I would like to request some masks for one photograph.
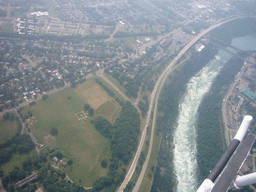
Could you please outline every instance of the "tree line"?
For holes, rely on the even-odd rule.
[[[218,161],[222,154],[225,139],[223,138],[224,132],[223,133],[222,116],[222,101],[227,91],[229,86],[233,81],[236,75],[240,70],[244,63],[243,59],[234,57],[229,60],[215,80],[212,87],[201,103],[198,110],[198,115],[197,138],[197,148],[198,152],[197,155],[200,180],[204,179],[208,176],[209,172],[214,166]]]
[[[115,97],[115,93],[105,85],[101,82],[103,81],[101,81],[97,78],[95,78],[96,83],[98,83],[111,97]]]
[[[116,38],[124,38],[131,37],[146,36],[152,36],[160,34],[156,32],[146,32],[136,33],[132,33],[119,31],[115,33],[113,37]]]
[[[79,35],[71,35],[67,36],[50,34],[38,35],[37,36],[25,34],[26,35],[22,35],[15,33],[11,33],[1,32],[0,35],[1,37],[14,38],[22,38],[30,40],[38,40],[42,39],[47,40],[52,40],[61,42],[65,41],[66,42],[79,43],[86,40],[92,41],[105,39],[109,38],[109,35],[105,34],[90,34],[85,36]]]
[[[109,168],[110,170],[106,176],[100,178],[94,182],[93,187],[93,191],[99,191],[105,188],[106,191],[115,191],[117,187],[123,180],[127,171],[122,167],[122,163],[127,166],[132,157],[132,153],[136,150],[138,143],[138,137],[140,133],[140,123],[139,114],[134,106],[127,100],[124,104],[119,116],[116,120],[113,126],[105,119],[101,117],[97,117],[92,122],[100,133],[107,138],[109,138],[111,142],[111,150],[112,152],[110,160],[109,158],[110,163]]]

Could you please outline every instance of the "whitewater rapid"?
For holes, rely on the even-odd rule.
[[[218,54],[212,60],[193,77],[188,82],[185,95],[179,107],[179,115],[177,121],[178,125],[175,131],[174,138],[175,149],[174,150],[174,168],[176,175],[178,183],[177,184],[177,192],[195,192],[198,186],[197,175],[197,163],[196,156],[197,152],[196,145],[196,132],[195,127],[197,110],[202,100],[204,95],[208,92],[214,80],[226,62],[230,57],[230,55],[224,51],[220,50]]]
[[[196,192],[198,185],[196,170],[197,172],[197,163],[196,156],[197,152],[196,145],[196,132],[195,128],[196,120],[196,116],[198,108],[202,100],[204,95],[208,92],[214,80],[222,68],[225,64],[232,56],[226,51],[220,50],[216,56],[202,69],[193,77],[192,77],[187,85],[186,92],[182,101],[179,108],[179,114],[177,122],[178,125],[175,131],[174,138],[175,149],[174,150],[174,168],[177,178],[178,183],[177,186],[177,192]],[[256,34],[250,34],[250,35],[233,39],[232,41],[232,45],[239,48],[243,50],[256,50]],[[232,51],[232,48],[226,48],[231,51]]]

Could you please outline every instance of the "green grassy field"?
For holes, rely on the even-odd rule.
[[[18,129],[18,123],[15,121],[4,121],[2,116],[0,119],[0,144],[2,144],[9,139],[11,139],[16,133]]]
[[[9,33],[13,32],[14,28],[13,30],[13,24],[8,22],[3,23],[0,27],[0,31],[3,32]]]
[[[123,39],[124,43],[130,48],[134,49],[134,45],[135,47],[138,43],[135,38],[131,37],[129,38],[127,38]]]
[[[46,101],[39,100],[33,107],[27,106],[23,112],[25,113],[29,110],[31,110],[35,118],[34,123],[30,125],[30,129],[39,143],[47,143],[46,139],[49,134],[52,127],[56,127],[58,130],[58,134],[54,139],[59,151],[61,151],[65,157],[65,159],[73,159],[73,166],[65,168],[65,171],[72,180],[77,183],[81,180],[81,185],[88,187],[92,186],[93,182],[98,178],[106,174],[108,170],[101,167],[101,160],[110,158],[110,141],[101,135],[90,122],[93,118],[88,117],[86,118],[81,118],[84,110],[84,104],[89,103],[95,110],[95,116],[107,113],[108,110],[110,114],[115,114],[117,109],[121,107],[116,103],[113,98],[110,97],[92,78],[84,83],[79,85],[74,89],[70,87],[50,96]]]

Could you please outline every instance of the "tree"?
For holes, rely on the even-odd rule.
[[[4,171],[2,167],[0,167],[0,177],[3,177],[4,175]]]
[[[4,121],[8,120],[13,121],[14,121],[15,117],[15,114],[11,112],[6,112],[3,116]]]
[[[89,115],[91,118],[94,114],[94,110],[95,109],[91,108],[87,111],[89,112]]]
[[[113,134],[113,128],[110,122],[106,119],[102,117],[99,116],[95,118],[93,122],[94,125],[97,130],[104,136],[108,138],[111,138]]]
[[[44,94],[42,97],[43,102],[44,101],[48,99],[49,97],[49,95],[48,94]]]
[[[2,178],[2,183],[4,188],[7,188],[8,185],[10,180],[9,175],[7,175]]]
[[[33,170],[33,166],[31,158],[29,158],[22,163],[23,167],[23,170],[28,171],[32,171]]]
[[[26,174],[25,171],[22,170],[17,173],[17,178],[19,181],[25,179],[26,178]]]
[[[25,134],[21,135],[15,138],[14,143],[14,144],[18,145],[18,149],[17,149],[20,155],[21,154],[28,153],[35,148],[35,144],[33,142],[31,138],[28,134]]]
[[[71,81],[71,87],[74,88],[76,87],[76,82],[75,81]]]
[[[67,162],[70,167],[73,163],[73,160],[69,159],[71,160],[67,160],[69,161]]]
[[[12,183],[7,187],[7,191],[10,192],[15,192],[15,187],[13,183]]]
[[[87,111],[91,108],[89,104],[87,102],[84,106],[84,110]]]
[[[104,168],[107,168],[107,159],[103,159],[101,162],[101,166]]]
[[[55,155],[58,159],[62,159],[63,155],[61,152],[57,151]]]
[[[53,136],[57,136],[58,134],[58,129],[56,127],[52,127],[51,130],[50,134]]]
[[[33,101],[28,104],[31,106],[35,105],[36,103],[35,101]],[[34,96],[35,97],[35,96]],[[36,99],[36,98],[35,99]]]
[[[40,152],[40,158],[39,156],[40,160],[40,161],[45,162],[47,162],[48,153],[43,151]],[[35,167],[35,164],[34,165]]]
[[[27,192],[35,192],[37,188],[35,184],[34,183],[30,183],[27,190],[29,191]]]
[[[32,117],[33,115],[31,111],[29,109],[28,113],[28,117]]]
[[[20,168],[16,166],[9,174],[10,180],[10,182],[16,182],[17,180],[17,175],[20,171]]]
[[[119,118],[118,118],[113,126],[115,130],[115,133],[111,141],[112,155],[112,157],[116,157],[118,159],[123,161],[123,163],[128,164],[132,156],[132,152],[136,149],[138,142],[138,136],[140,132],[140,122],[139,115],[136,108],[129,102],[125,102],[125,103],[121,111]],[[111,164],[110,167],[111,169]]]

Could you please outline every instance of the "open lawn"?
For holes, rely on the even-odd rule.
[[[134,48],[138,43],[135,38],[131,37],[129,38],[127,38],[123,39],[124,42],[129,48],[134,49]]]
[[[3,32],[9,33],[13,32],[13,24],[8,22],[3,23],[0,27],[0,31]]]
[[[107,92],[102,89],[100,85],[97,84],[94,80],[95,79],[90,79],[85,82],[85,83],[78,85],[77,86],[74,90],[78,95],[78,96],[90,105],[95,110],[100,106],[106,102],[113,99],[113,98],[110,97]]]
[[[18,124],[15,120],[13,121],[8,121],[10,120],[4,121],[2,116],[0,119],[0,144],[2,144],[9,139],[11,139],[16,133],[18,129]]]
[[[56,127],[58,130],[58,135],[51,138],[65,157],[65,159],[72,159],[74,164],[70,167],[66,166],[65,171],[71,179],[78,184],[81,179],[81,185],[88,187],[91,187],[94,181],[101,176],[105,175],[108,170],[101,167],[101,160],[110,158],[110,141],[101,135],[90,121],[94,118],[87,117],[86,113],[84,110],[84,104],[89,103],[91,107],[95,109],[95,116],[103,114],[107,114],[107,110],[111,114],[116,117],[116,111],[120,108],[119,104],[104,91],[93,79],[90,79],[84,83],[79,85],[74,89],[69,87],[51,96],[45,101],[40,100],[32,107],[28,106],[24,109],[25,114],[27,110],[31,110],[33,115],[35,118],[34,123],[30,125],[30,129],[39,143],[45,143],[47,146],[46,138],[48,138],[52,127]]]

